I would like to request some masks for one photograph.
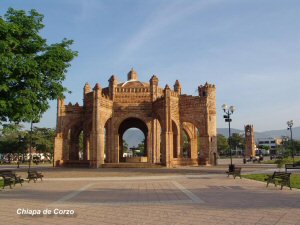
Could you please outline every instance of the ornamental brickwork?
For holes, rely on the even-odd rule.
[[[64,100],[58,100],[57,107],[57,126],[55,142],[55,160],[57,166],[66,165],[71,162],[80,165],[84,164],[95,168],[114,163],[125,163],[127,159],[123,158],[123,134],[130,128],[139,128],[145,136],[145,146],[144,159],[150,164],[159,164],[169,167],[184,165],[207,164],[216,164],[217,143],[216,136],[216,90],[215,86],[207,83],[198,87],[198,96],[185,95],[181,93],[181,85],[177,79],[172,90],[167,84],[164,89],[158,86],[159,80],[154,74],[148,83],[139,81],[137,73],[132,69],[128,74],[126,82],[119,83],[114,75],[110,77],[108,87],[103,88],[97,83],[92,90],[89,84],[85,85],[83,91],[83,105],[69,103],[65,105]],[[79,156],[79,134],[83,133],[83,152],[81,160]],[[183,133],[188,137],[188,154],[184,153]]]

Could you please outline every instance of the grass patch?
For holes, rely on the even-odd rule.
[[[246,175],[242,175],[242,177],[249,179],[260,181],[265,181],[265,178],[267,178],[267,175],[265,174],[250,174]]]
[[[242,175],[242,177],[249,179],[260,181],[266,182],[265,179],[266,177],[267,179],[267,175],[265,174],[250,174],[248,175]],[[300,174],[292,174],[291,177],[291,187],[294,188],[300,189]]]
[[[293,159],[290,157],[288,158],[281,159],[283,160],[283,164],[291,164],[293,163]],[[275,162],[279,159],[274,159],[272,160],[267,160],[261,161],[265,164],[278,164]],[[300,159],[299,157],[295,157],[294,160],[296,164],[297,162],[300,163]]]

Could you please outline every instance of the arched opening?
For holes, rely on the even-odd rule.
[[[173,158],[177,158],[178,156],[178,131],[176,123],[173,121],[172,122],[173,141]]]
[[[182,125],[181,135],[182,153],[182,157],[185,158],[189,158],[194,160],[198,159],[200,146],[200,140],[199,131],[197,127],[192,123],[188,122],[183,122]]]
[[[148,129],[145,123],[141,120],[137,118],[126,118],[120,125],[118,130],[119,138],[119,162],[130,162],[135,160],[133,159],[132,159],[128,161],[127,155],[130,151],[131,150],[127,148],[130,147],[127,142],[124,142],[124,137],[127,138],[124,135],[126,131],[128,131],[127,135],[131,135],[132,133],[134,136],[134,132],[139,132],[136,130],[138,130],[143,133],[143,143],[139,146],[143,147],[143,151],[136,151],[141,149],[136,149],[138,148],[131,149],[132,154],[132,158],[136,158],[147,157],[148,152],[147,149]],[[136,160],[140,163],[142,161]],[[133,146],[136,147],[138,146]]]
[[[182,140],[183,148],[182,146],[183,150],[182,154],[183,158],[191,158],[191,139],[187,133],[185,129],[183,129]]]
[[[84,151],[83,136],[83,132],[82,130],[79,134],[78,139],[78,154],[79,160],[83,160],[84,156]]]
[[[146,156],[145,147],[145,140],[146,138],[141,130],[137,128],[128,128],[124,133],[122,138],[123,140],[123,156],[124,158],[129,157],[142,157]]]
[[[72,129],[70,129],[68,133],[69,151],[69,160],[78,160],[83,159],[83,133],[82,129],[77,129],[76,127],[72,127]]]

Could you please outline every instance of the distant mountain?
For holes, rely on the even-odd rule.
[[[281,130],[273,130],[261,132],[254,132],[254,137],[255,139],[271,137],[275,138],[279,138],[283,136],[287,136],[290,137],[290,131],[286,130],[287,129],[283,129]],[[295,127],[292,129],[293,133],[293,139],[298,140],[300,140],[300,127]],[[221,134],[228,138],[228,128],[217,128],[217,133],[220,134]],[[244,131],[242,130],[232,128],[231,131],[231,133],[244,133]]]

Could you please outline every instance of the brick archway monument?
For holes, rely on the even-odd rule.
[[[123,134],[128,128],[139,128],[145,136],[145,149],[143,157],[148,164],[159,164],[169,167],[184,165],[214,164],[214,154],[217,150],[216,129],[216,86],[206,83],[198,87],[198,96],[185,95],[181,93],[181,85],[177,79],[172,90],[167,84],[164,89],[158,86],[159,80],[154,74],[148,83],[139,81],[137,73],[133,69],[128,73],[126,82],[118,82],[114,75],[110,77],[108,87],[103,88],[97,83],[92,90],[88,82],[83,88],[83,105],[70,103],[66,105],[62,99],[58,99],[57,110],[57,123],[54,158],[56,166],[87,166],[95,168],[105,166],[105,164],[118,164],[126,162],[122,154]],[[188,154],[183,152],[185,142],[184,137],[188,142]],[[81,157],[77,156],[81,151]]]

